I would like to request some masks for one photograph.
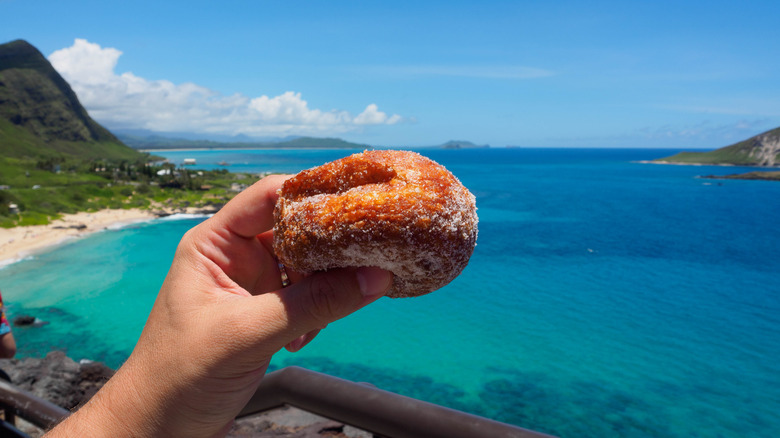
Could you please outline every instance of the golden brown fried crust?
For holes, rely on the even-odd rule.
[[[478,221],[474,196],[444,167],[416,153],[404,151],[366,151],[304,171],[284,183],[275,209],[274,249],[279,260],[286,266],[303,273],[341,267],[377,266],[394,272],[394,282],[388,295],[394,297],[422,295],[442,287],[454,279],[466,266],[476,243]]]

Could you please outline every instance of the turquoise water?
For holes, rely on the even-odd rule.
[[[700,179],[696,175],[735,173],[748,169],[640,164],[636,161],[671,155],[672,151],[646,150],[509,149],[422,152],[450,168],[477,197],[480,220],[479,244],[466,271],[445,289],[417,299],[383,300],[329,327],[300,353],[278,353],[272,366],[299,365],[511,423],[565,437],[772,437],[780,435],[780,233],[780,183],[757,181],[719,181]],[[181,235],[202,218],[148,222],[97,234],[0,270],[0,284],[10,315],[31,314],[51,323],[42,327],[16,330],[22,356],[40,356],[52,348],[66,349],[73,358],[92,358],[116,367],[127,357],[142,328]],[[203,168],[227,161],[232,172],[296,171],[345,155],[345,151],[192,151],[163,153],[174,161],[195,157]]]

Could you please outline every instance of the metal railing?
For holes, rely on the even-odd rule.
[[[17,416],[22,418],[34,425],[45,430],[55,425],[70,414],[69,411],[48,401],[20,389],[5,380],[0,380],[0,407],[2,407],[5,413],[5,419],[13,425],[13,417]]]
[[[382,390],[369,384],[357,383],[293,366],[269,373],[263,379],[256,393],[237,417],[246,417],[287,405],[361,429],[379,436],[397,438],[542,438],[550,436],[540,433]],[[17,416],[44,430],[49,429],[68,416],[71,412],[0,379],[0,406],[6,413],[6,418]]]
[[[287,405],[347,424],[381,436],[396,438],[479,438],[541,438],[550,436],[540,433],[382,390],[367,384],[357,383],[298,367],[292,366],[268,374],[264,378],[254,396],[237,417],[240,418]]]

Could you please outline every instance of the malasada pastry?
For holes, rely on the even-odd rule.
[[[372,266],[383,268],[395,274],[389,297],[407,297],[423,295],[443,287],[459,275],[468,263],[476,244],[478,220],[474,196],[443,166],[419,154],[407,151],[377,150],[355,154],[302,172],[284,182],[274,212],[273,247],[279,261],[287,267],[305,274],[334,268]]]

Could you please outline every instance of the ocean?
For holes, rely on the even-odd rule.
[[[330,326],[299,353],[281,352],[274,357],[273,368],[297,365],[353,380],[370,382],[381,388],[562,437],[777,437],[780,429],[780,182],[700,179],[699,175],[736,173],[753,169],[734,167],[652,165],[639,162],[670,155],[677,151],[638,149],[515,149],[419,150],[447,167],[476,195],[480,221],[478,244],[470,263],[461,276],[438,292],[414,299],[384,299]],[[117,368],[133,349],[181,236],[203,217],[171,217],[98,233],[0,269],[0,285],[10,318],[26,313],[49,323],[40,327],[15,329],[20,357],[45,355],[50,349],[62,349],[75,359],[89,358]],[[157,152],[175,162],[194,157],[200,168],[219,168],[222,161],[235,172],[295,172],[354,152],[342,150],[206,150]]]

